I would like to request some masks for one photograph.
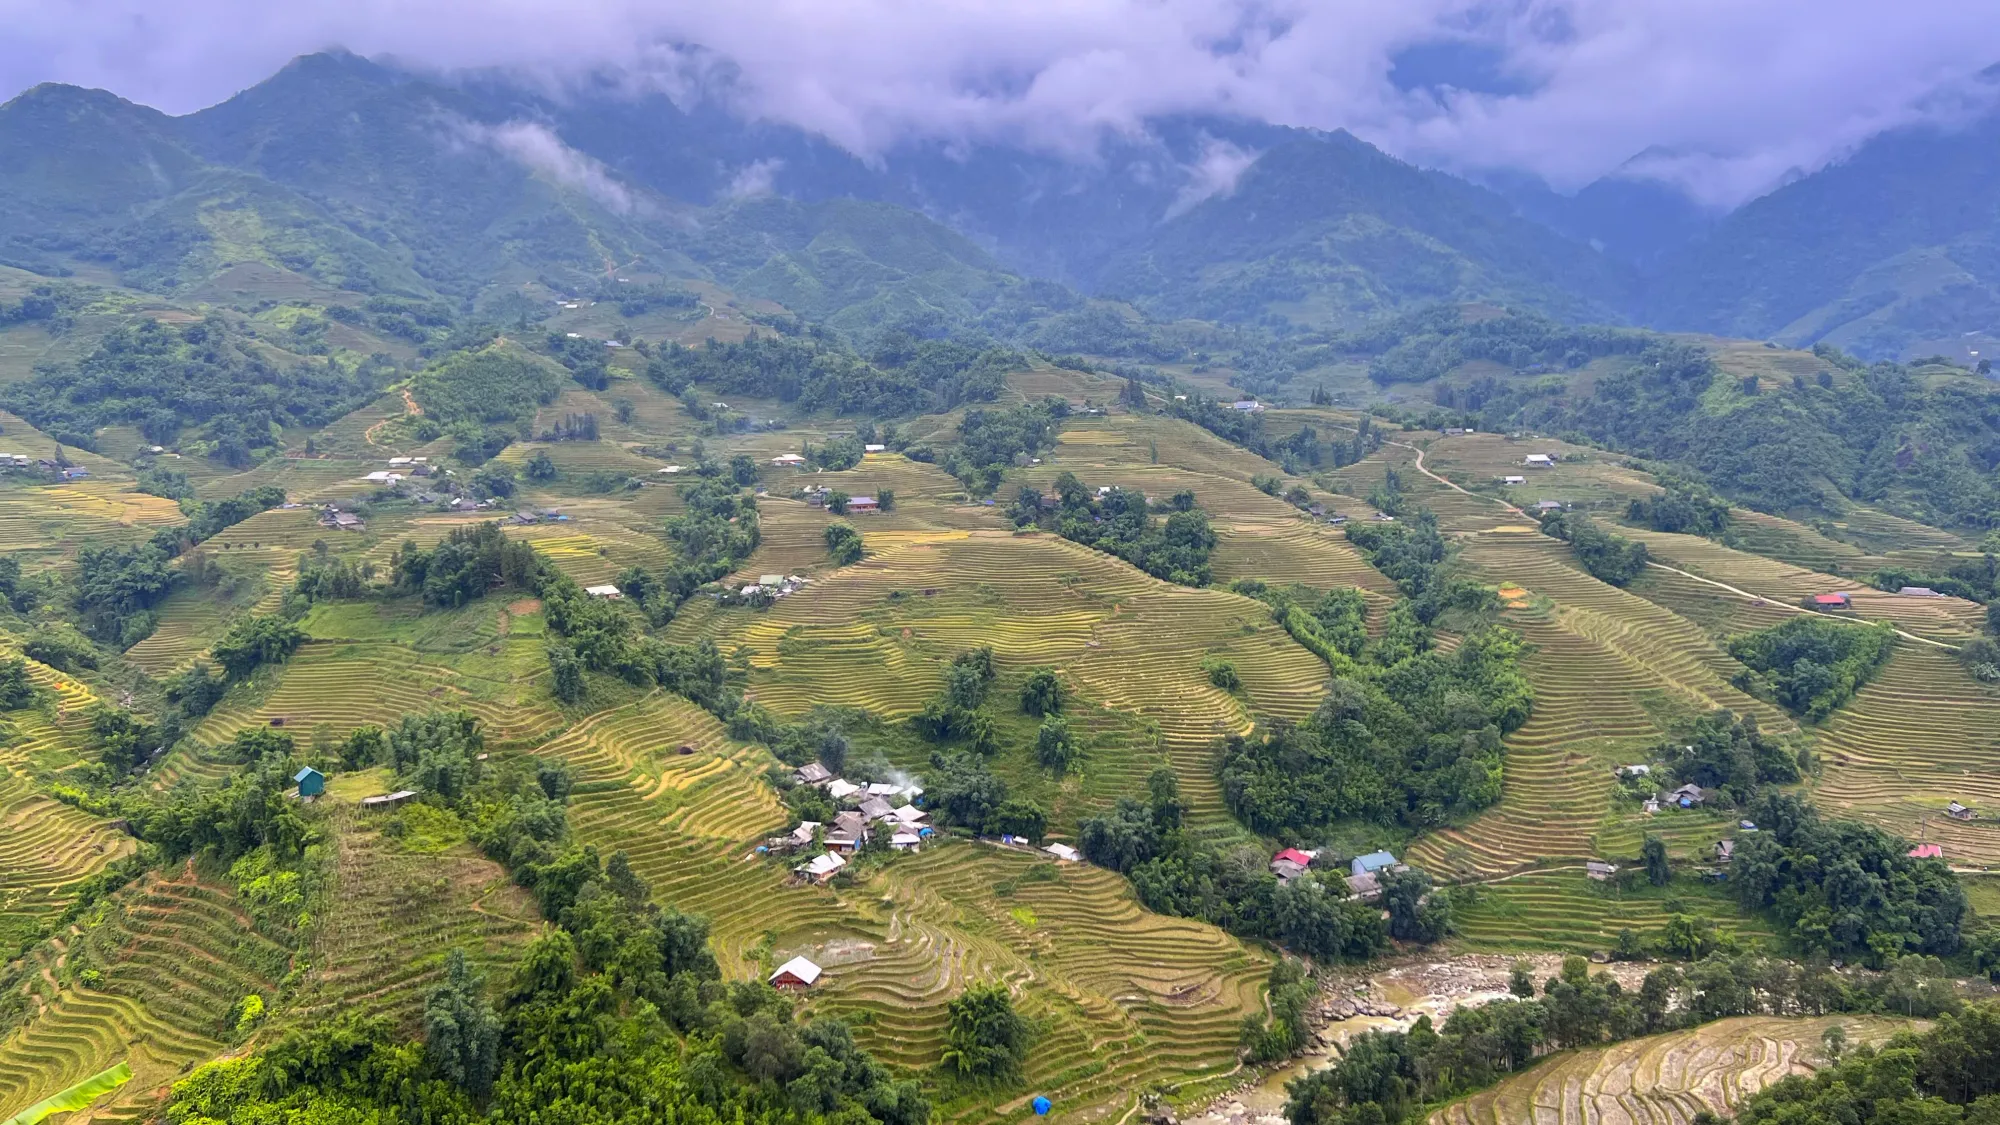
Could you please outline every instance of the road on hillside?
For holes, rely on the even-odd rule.
[[[1726,583],[1704,577],[1649,559],[1647,565],[1723,590],[1755,603],[1772,605],[1791,613],[1802,614],[1814,612],[1810,610],[1761,596]],[[1387,444],[1409,449],[1415,453],[1415,466],[1420,473],[1452,490],[1467,496],[1492,502],[1513,514],[1531,518],[1521,509],[1500,498],[1476,494],[1429,470],[1424,463],[1424,450],[1409,443],[1385,441]],[[1900,637],[1919,643],[1955,652],[1959,650],[1956,646],[1914,634],[1898,627],[1892,630]]]

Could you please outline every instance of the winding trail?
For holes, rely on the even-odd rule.
[[[1804,614],[1814,612],[1804,608],[1758,595],[1729,584],[1697,575],[1682,569],[1648,559],[1648,565],[1730,593],[1757,604],[1774,606],[1795,614]],[[1513,514],[1533,519],[1521,509],[1500,498],[1476,494],[1429,470],[1424,463],[1424,450],[1412,444],[1385,440],[1385,444],[1412,450],[1416,454],[1415,466],[1420,473],[1452,490],[1464,495],[1496,504]],[[1900,628],[1893,628],[1897,636],[1923,644],[1954,652],[1959,651],[1958,646],[1916,635]]]

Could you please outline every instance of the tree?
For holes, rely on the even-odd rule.
[[[847,565],[860,561],[864,552],[862,537],[856,529],[846,523],[835,523],[828,526],[824,534],[824,540],[830,557],[836,566]]]
[[[1160,767],[1150,774],[1148,780],[1149,807],[1156,829],[1163,834],[1178,830],[1183,822],[1184,808],[1180,795],[1177,775],[1170,767]]]
[[[1514,996],[1521,999],[1532,999],[1536,993],[1531,973],[1532,966],[1527,961],[1517,961],[1510,969],[1508,991]]]
[[[1050,715],[1043,722],[1037,734],[1036,745],[1037,760],[1043,767],[1051,770],[1059,775],[1067,771],[1077,758],[1078,750],[1066,719],[1059,715]]]
[[[1063,690],[1061,682],[1053,669],[1044,667],[1035,669],[1031,672],[1021,691],[1021,704],[1023,711],[1032,716],[1043,717],[1059,714],[1063,708]]]
[[[515,474],[511,466],[499,463],[490,463],[474,473],[471,479],[471,487],[474,493],[483,498],[504,498],[513,496],[517,488]]]
[[[877,494],[877,502],[880,511],[884,512],[893,511],[896,503],[896,495],[893,489],[880,489]]]
[[[545,450],[537,450],[528,460],[525,467],[525,475],[530,480],[538,482],[554,481],[558,475],[558,468]]]
[[[1234,663],[1218,657],[1208,657],[1203,660],[1202,667],[1212,685],[1227,691],[1235,691],[1241,689],[1242,681]]]
[[[31,706],[37,697],[37,689],[27,673],[26,661],[22,658],[17,657],[0,665],[0,710],[16,710]]]
[[[998,806],[988,818],[986,831],[1025,838],[1038,846],[1046,834],[1047,820],[1045,812],[1032,801],[1016,798],[1007,801]]]
[[[557,643],[548,645],[547,656],[552,675],[551,689],[556,698],[566,704],[576,703],[585,695],[586,687],[583,666],[574,649],[566,644]]]
[[[1642,855],[1646,868],[1649,881],[1655,886],[1665,886],[1671,881],[1672,871],[1666,847],[1663,840],[1656,836],[1647,834],[1642,845]]]
[[[837,515],[846,515],[851,498],[848,493],[838,490],[834,490],[829,493],[826,503],[828,509]]]
[[[260,665],[283,662],[307,638],[304,630],[281,616],[273,614],[241,618],[214,646],[211,654],[231,679],[241,679]]]
[[[477,1097],[489,1091],[499,1070],[500,1021],[484,997],[483,978],[470,967],[462,949],[453,948],[447,955],[444,980],[434,987],[426,999],[424,1018],[426,1055],[439,1074]]]
[[[1448,898],[1440,894],[1433,894],[1431,878],[1421,870],[1410,868],[1402,871],[1388,870],[1380,878],[1383,904],[1389,914],[1390,935],[1400,940],[1432,943],[1446,935],[1451,928]]]
[[[729,463],[730,478],[739,486],[752,486],[757,482],[758,467],[755,461],[747,455],[739,454],[732,457]]]
[[[818,761],[837,777],[843,772],[851,747],[850,741],[838,725],[829,725],[821,734],[816,751]]]
[[[1015,1011],[1009,991],[1003,982],[975,983],[947,1004],[948,1022],[943,1062],[947,1068],[968,1077],[993,1078],[1013,1073],[1025,1056],[1031,1030],[1025,1020]]]

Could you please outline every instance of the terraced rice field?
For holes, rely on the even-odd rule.
[[[1600,1122],[1642,1122],[1651,1125],[1684,1125],[1702,1111],[1727,1115],[1760,1090],[1790,1075],[1810,1073],[1819,1064],[1821,1035],[1830,1025],[1843,1025],[1850,1044],[1879,1043],[1912,1024],[1880,1017],[1835,1016],[1806,1019],[1743,1017],[1599,1048],[1568,1052],[1431,1115],[1430,1125],[1582,1125]]]
[[[303,1020],[330,1013],[351,1011],[390,1016],[414,1032],[423,996],[440,973],[447,950],[460,948],[494,980],[504,979],[524,948],[543,928],[531,897],[515,885],[504,870],[465,844],[435,855],[406,852],[379,830],[394,813],[364,811],[344,804],[330,812],[334,857],[330,894],[339,905],[316,929],[309,957],[312,969],[288,1018]]]
[[[273,997],[287,958],[282,947],[257,934],[231,892],[184,871],[171,878],[155,874],[115,896],[106,918],[87,932],[36,949],[35,960],[41,971],[29,979],[32,1008],[27,1021],[0,1042],[0,1112],[10,1113],[123,1060],[130,1064],[136,1077],[101,1108],[139,1110],[188,1064],[219,1053],[230,1008],[250,992]],[[97,986],[56,982],[60,969],[88,962],[102,974]]]
[[[1545,438],[1512,439],[1500,434],[1472,434],[1463,436],[1431,437],[1424,441],[1427,468],[1472,491],[1497,497],[1523,507],[1547,498],[1607,514],[1622,514],[1630,499],[1660,493],[1660,488],[1648,475],[1621,465],[1622,457]],[[1525,456],[1536,453],[1554,454],[1560,459],[1552,469],[1529,469],[1524,464]],[[1506,476],[1525,476],[1526,484],[1516,486],[1503,485]]]
[[[246,543],[243,550],[225,551],[205,546],[211,564],[227,572],[233,581],[251,588],[227,598],[214,587],[186,585],[170,594],[158,607],[158,622],[153,633],[126,651],[126,658],[149,675],[162,678],[178,672],[202,657],[239,617],[246,614],[275,612],[297,579],[298,556],[290,551],[265,547],[258,551]]]
[[[1793,729],[1785,714],[1728,686],[1735,665],[1698,626],[1640,597],[1602,583],[1576,568],[1565,544],[1533,532],[1491,531],[1470,538],[1463,548],[1464,562],[1485,580],[1525,588],[1529,604],[1505,613],[1505,622],[1536,647],[1523,664],[1537,695],[1530,721],[1510,736],[1501,803],[1468,825],[1425,836],[1411,848],[1410,857],[1430,870],[1466,877],[1490,876],[1549,859],[1575,860],[1636,853],[1639,830],[1631,809],[1612,809],[1613,770],[1665,736],[1675,722],[1721,706],[1756,715],[1769,731]]]
[[[1000,977],[1022,986],[1025,1010],[1051,1027],[1027,1066],[1035,1090],[1057,1091],[1070,1119],[1097,1121],[1107,1107],[1123,1107],[1144,1084],[1229,1069],[1241,1016],[1258,1005],[1264,961],[1211,927],[1143,914],[1119,877],[1099,869],[1055,865],[1043,855],[956,843],[895,861],[864,884],[847,891],[787,885],[784,864],[751,857],[750,845],[786,821],[762,775],[764,752],[732,742],[713,719],[680,699],[656,695],[580,723],[537,750],[573,762],[582,778],[572,798],[572,821],[580,837],[606,853],[623,849],[663,902],[707,915],[726,975],[756,975],[797,952],[810,952],[830,969],[813,1002],[858,1020],[857,1033],[879,1058],[920,1069],[934,1064],[941,1043],[945,1002],[970,980]],[[982,1106],[975,1100],[946,1108],[949,1120],[995,1121],[1019,1108]]]
[[[1479,885],[1471,901],[1455,904],[1453,920],[1458,933],[1453,942],[1460,948],[1479,951],[1533,949],[1583,953],[1613,949],[1622,930],[1629,929],[1643,937],[1655,937],[1667,924],[1672,899],[1684,912],[1713,919],[1720,930],[1733,931],[1747,938],[1770,935],[1762,920],[1740,917],[1733,903],[1720,888],[1681,880],[1661,890],[1643,882],[1623,887],[1592,882],[1580,867],[1531,871]]]
[[[280,670],[276,684],[263,698],[243,703],[230,702],[213,712],[193,733],[197,743],[217,746],[245,727],[281,725],[301,739],[322,727],[337,736],[363,723],[394,726],[404,714],[463,707],[481,718],[490,740],[501,741],[524,738],[560,725],[560,717],[533,678],[547,673],[539,637],[508,637],[490,654],[483,650],[446,662],[392,642],[307,642]]]
[[[1820,806],[1868,819],[1904,836],[1940,843],[1950,863],[1985,866],[2000,862],[2000,821],[1959,822],[1941,815],[1946,804],[1955,800],[1989,814],[2000,813],[2000,690],[1973,681],[1950,655],[1930,647],[1901,640],[1876,678],[1819,727],[1819,751],[1824,769],[1813,794]]]
[[[1802,599],[1815,594],[1842,591],[1849,592],[1853,603],[1851,615],[1862,620],[1889,622],[1916,635],[1953,645],[1977,634],[1983,626],[1984,608],[1959,598],[1913,598],[1875,590],[1850,577],[1835,576],[1732,549],[1703,538],[1627,528],[1623,534],[1646,543],[1654,559],[1709,580],[1718,581],[1788,607],[1798,605]]]
[[[1042,855],[975,844],[949,844],[892,865],[864,888],[874,902],[855,902],[858,921],[844,928],[787,936],[777,953],[836,947],[853,959],[833,963],[813,1002],[857,1021],[857,1034],[878,1057],[913,1067],[926,1066],[941,1050],[945,1001],[971,980],[1003,978],[1025,998],[1024,1014],[1045,1024],[1023,1068],[1020,1096],[997,1104],[978,1096],[942,1106],[946,1119],[969,1122],[1016,1121],[1035,1092],[1049,1095],[1066,1121],[1114,1120],[1148,1087],[1179,1083],[1183,1099],[1233,1068],[1242,1016],[1262,1009],[1261,984],[1269,962],[1211,927],[1143,912],[1120,877],[1092,867],[1058,864]]]
[[[133,850],[134,843],[128,835],[103,820],[46,797],[5,763],[0,761],[0,953],[10,957],[19,943],[34,936],[66,909],[74,897],[77,884]],[[0,755],[12,759],[13,750]]]
[[[1157,723],[1197,822],[1227,820],[1212,767],[1217,736],[1250,728],[1252,715],[1303,718],[1317,703],[1326,667],[1277,628],[1259,603],[1222,592],[1169,587],[1103,554],[1048,536],[983,533],[959,540],[912,544],[835,571],[764,611],[732,611],[709,618],[693,615],[675,623],[675,637],[692,638],[697,627],[728,653],[743,645],[751,651],[750,694],[782,714],[798,714],[818,703],[852,704],[892,719],[916,712],[941,683],[941,666],[959,651],[989,644],[1002,675],[1019,675],[1036,666],[1060,667],[1087,699]],[[1235,662],[1246,686],[1241,697],[1210,686],[1200,663],[1211,652]]]
[[[1338,530],[1295,515],[1267,520],[1233,519],[1217,526],[1218,544],[1211,560],[1217,584],[1225,585],[1239,578],[1254,578],[1277,584],[1297,583],[1319,590],[1353,586],[1391,598],[1397,594],[1394,584],[1371,566]]]

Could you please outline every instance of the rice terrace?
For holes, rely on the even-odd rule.
[[[1743,293],[1698,239],[1645,255],[1517,199],[1316,129],[1155,138],[1167,163],[1046,191],[1041,155],[858,158],[774,118],[740,134],[635,86],[552,93],[495,71],[442,74],[327,52],[206,110],[169,117],[104,92],[44,83],[0,106],[0,202],[0,1122],[814,1125],[1429,1125],[1996,1120],[2000,1078],[2000,405],[1969,271],[1950,293],[1839,295],[1766,323],[1796,277]],[[1707,225],[1705,238],[1777,247],[1782,227],[1743,233],[1798,184]],[[1991,231],[1940,248],[1883,246],[1869,286],[1959,252]],[[959,179],[1036,180],[1008,219]],[[1166,185],[1241,155],[1229,188]],[[1023,244],[1022,223],[1069,230],[1068,245]],[[1868,172],[1867,150],[1799,181]],[[1816,243],[1763,257],[1848,263]]]

